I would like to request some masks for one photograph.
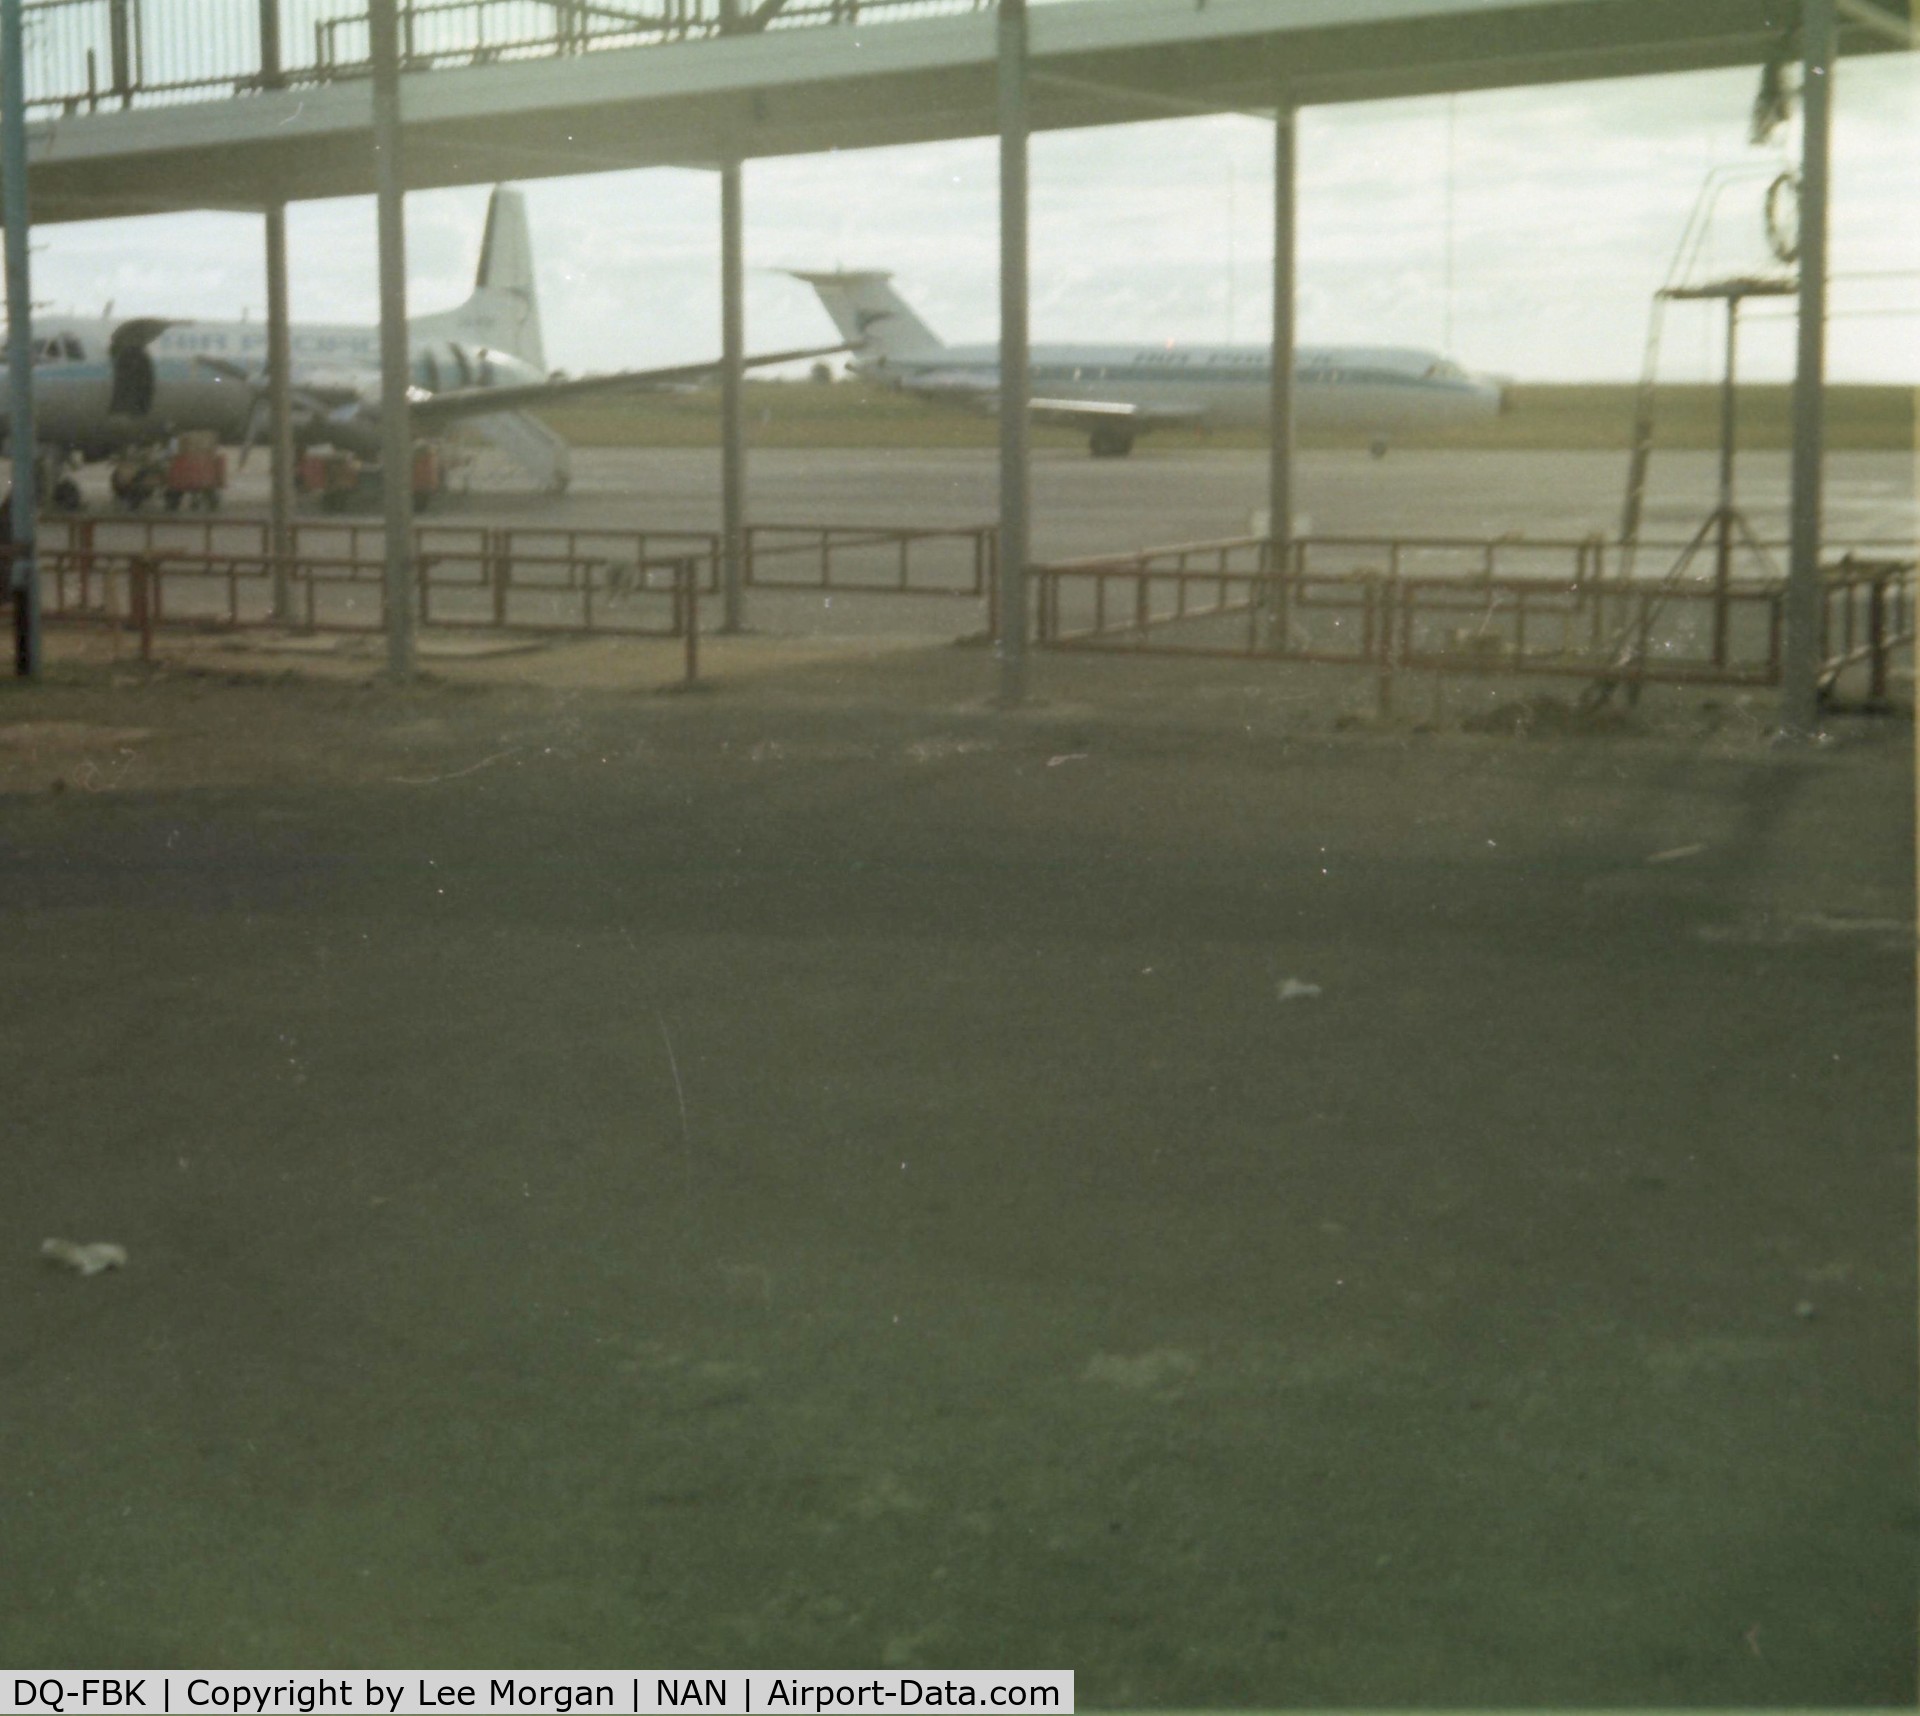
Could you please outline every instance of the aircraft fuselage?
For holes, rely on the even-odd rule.
[[[258,433],[268,346],[264,324],[188,322],[168,326],[136,353],[113,351],[114,321],[58,318],[34,323],[35,436],[43,447],[67,448],[88,459],[105,458],[132,441],[162,439],[183,427],[214,432],[224,443],[237,444]],[[366,326],[310,324],[290,328],[292,368],[297,387],[296,434],[301,441],[330,441],[358,452],[377,453],[378,331]],[[422,393],[538,382],[542,373],[520,358],[460,342],[413,335],[409,342],[410,387]],[[0,435],[10,428],[6,366],[0,362]]]
[[[1029,375],[1033,396],[1062,400],[1126,401],[1144,409],[1214,427],[1258,427],[1268,420],[1272,361],[1268,347],[1041,345],[1032,348]],[[1295,417],[1302,428],[1373,431],[1381,427],[1494,415],[1500,407],[1500,387],[1432,354],[1399,348],[1305,347],[1296,354]],[[926,359],[862,355],[850,366],[865,378],[931,397],[982,404],[997,396],[999,381],[997,346],[951,346]]]

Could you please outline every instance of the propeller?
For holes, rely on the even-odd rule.
[[[248,389],[251,396],[235,471],[245,469],[252,451],[266,442],[271,420],[271,400],[267,375],[264,371],[256,373],[224,359],[198,353],[193,361],[222,380],[231,381]],[[359,409],[353,402],[337,408],[303,388],[293,390],[290,397],[290,411],[296,423],[322,417],[332,421],[344,421]]]
[[[264,438],[269,405],[264,376],[257,376],[228,360],[197,353],[193,361],[222,381],[231,381],[247,389],[251,396],[248,415],[242,437],[235,471],[244,470],[253,447]]]

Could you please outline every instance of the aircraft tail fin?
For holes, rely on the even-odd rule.
[[[891,274],[878,271],[824,272],[789,271],[793,276],[812,286],[844,339],[857,347],[856,355],[876,353],[885,359],[923,359],[937,356],[947,348],[890,286]]]
[[[515,187],[496,186],[491,197],[473,294],[457,310],[413,319],[415,334],[450,339],[520,357],[544,372],[546,367],[531,243],[523,191]]]

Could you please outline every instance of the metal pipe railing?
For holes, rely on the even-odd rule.
[[[753,588],[978,598],[987,593],[997,527],[991,525],[932,529],[762,524],[745,528],[744,581]]]
[[[23,8],[27,105],[34,115],[77,115],[144,104],[221,99],[266,89],[370,75],[367,0],[278,0],[279,53],[263,53],[260,0],[27,0]],[[401,62],[408,71],[564,56],[719,36],[724,26],[718,0],[404,0],[399,14]],[[763,2],[747,13],[747,28],[775,30],[912,20],[990,10],[994,0],[797,0],[771,7]]]
[[[51,595],[46,614],[53,620],[131,625],[141,636],[142,655],[150,655],[155,631],[169,625],[237,631],[279,628],[272,611],[276,578],[293,594],[305,629],[374,634],[386,626],[384,557],[302,552],[281,559],[264,552],[222,553],[143,545],[109,551],[99,548],[90,521],[78,522],[64,545],[44,547],[39,558]],[[413,597],[421,626],[549,635],[590,634],[681,640],[688,683],[697,671],[702,556],[666,553],[635,562],[501,551],[505,531],[490,531],[477,555],[418,554],[413,563]]]
[[[1777,575],[1722,585],[1711,577],[1681,584],[1607,573],[1605,555],[1591,539],[1561,542],[1448,538],[1299,538],[1282,558],[1261,538],[1238,538],[1036,566],[1038,637],[1045,647],[1062,649],[1268,658],[1374,668],[1384,710],[1398,671],[1537,674],[1603,681],[1775,685],[1782,674],[1781,581]],[[1822,685],[1829,690],[1849,667],[1867,665],[1872,701],[1885,701],[1892,655],[1913,646],[1915,562],[1907,556],[1849,554],[1826,568]],[[1547,566],[1530,577],[1504,568],[1524,554]],[[1617,648],[1621,635],[1634,640],[1628,659]],[[1335,550],[1349,564],[1326,569]],[[1376,563],[1350,563],[1362,548]]]

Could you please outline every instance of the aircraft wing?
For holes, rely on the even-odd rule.
[[[660,390],[717,376],[723,366],[715,361],[518,385],[464,388],[410,396],[410,409],[414,422],[430,425],[499,412],[534,409],[607,394]],[[850,349],[844,344],[748,355],[743,361],[746,367],[756,367],[832,355]]]
[[[661,390],[705,379],[721,372],[720,362],[705,362],[514,385],[478,386],[432,392],[417,388],[407,390],[412,421],[427,427],[466,418],[519,411],[621,392]],[[296,378],[290,391],[293,410],[343,423],[348,419],[378,416],[377,380],[370,375],[362,380]],[[835,345],[747,355],[744,366],[755,367],[809,359],[844,352],[848,346]],[[236,380],[265,393],[262,378],[222,359],[201,355],[195,362],[225,379]]]
[[[1055,427],[1090,430],[1106,427],[1125,428],[1141,431],[1158,428],[1192,426],[1200,422],[1204,414],[1199,407],[1170,407],[1148,408],[1132,403],[1077,399],[1034,398],[1029,401],[1029,413],[1035,423]]]

